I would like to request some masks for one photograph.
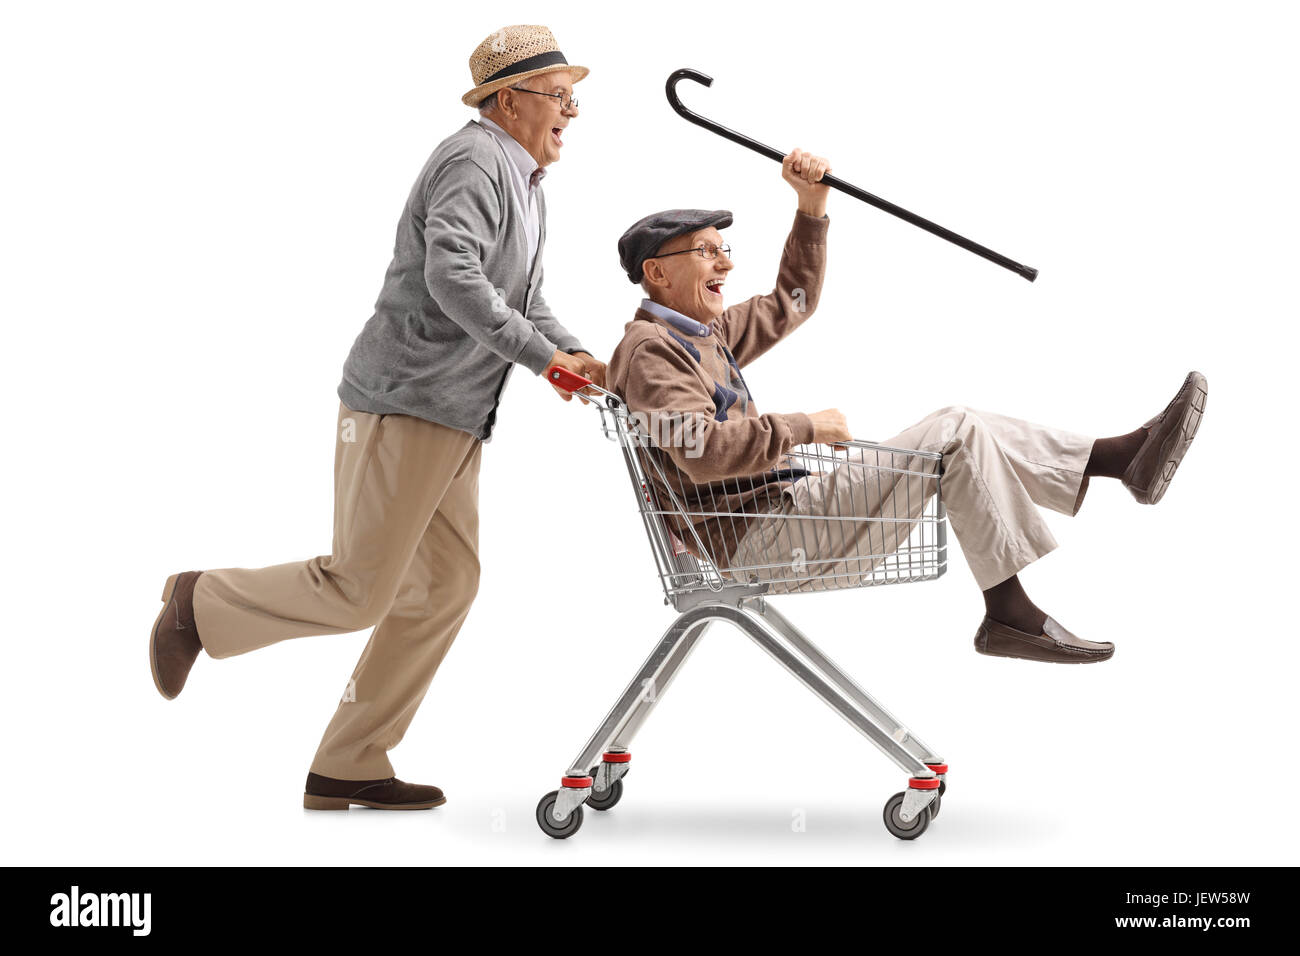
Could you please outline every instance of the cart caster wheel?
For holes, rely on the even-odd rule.
[[[930,806],[910,822],[903,822],[898,815],[906,793],[900,792],[889,798],[885,805],[883,813],[884,824],[890,833],[900,839],[907,840],[915,839],[925,832],[931,820]]]
[[[621,778],[613,783],[603,794],[599,794],[594,790],[586,801],[586,805],[597,811],[605,811],[613,808],[621,798],[623,790],[623,783]],[[597,768],[592,768],[589,774],[594,778]]]
[[[941,779],[939,787],[939,795],[941,798],[946,791],[946,781]]]
[[[536,821],[544,833],[555,839],[564,839],[576,833],[582,824],[583,816],[583,806],[576,806],[569,817],[562,822],[556,821],[551,812],[556,802],[558,791],[551,791],[543,796],[536,809]]]

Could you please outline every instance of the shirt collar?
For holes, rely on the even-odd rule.
[[[712,334],[712,323],[705,325],[692,318],[654,301],[649,298],[643,298],[641,308],[653,316],[662,320],[685,334],[704,337]]]
[[[493,121],[485,117],[480,117],[478,121],[501,145],[506,155],[527,183],[534,184],[544,178],[546,171],[540,166],[526,149],[505,130]]]

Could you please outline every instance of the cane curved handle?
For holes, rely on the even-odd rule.
[[[707,87],[712,86],[713,78],[701,71],[690,68],[682,68],[675,71],[668,77],[666,85],[666,94],[675,111],[684,116],[691,117],[697,116],[682,105],[676,93],[676,86],[682,79],[688,79]]]
[[[683,105],[676,91],[677,84],[682,80],[690,80],[708,87],[712,85],[714,79],[703,72],[689,68],[683,68],[675,71],[668,77],[665,89],[666,95],[673,110],[688,121],[779,162],[783,161],[785,154],[780,151],[702,116]],[[827,176],[822,180],[830,184],[831,177]]]

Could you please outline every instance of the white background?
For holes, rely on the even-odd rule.
[[[3,125],[0,242],[5,349],[3,821],[6,862],[54,864],[437,863],[1244,864],[1294,860],[1295,526],[1288,489],[1296,468],[1292,330],[1297,317],[1296,18],[1286,3],[648,4],[227,3],[6,4],[0,35]],[[740,635],[715,626],[637,739],[623,803],[562,843],[542,836],[532,815],[674,615],[663,603],[617,449],[597,435],[593,410],[561,402],[534,376],[514,375],[481,468],[483,582],[477,603],[393,761],[400,778],[442,786],[449,802],[431,813],[303,811],[302,781],[367,635],[301,638],[226,661],[201,657],[177,701],[153,689],[145,649],[165,576],[179,570],[274,564],[330,552],[336,389],[343,360],[377,297],[405,196],[431,149],[474,114],[461,104],[470,50],[501,24],[546,22],[572,62],[590,66],[560,162],[550,169],[546,299],[595,353],[607,358],[640,296],[618,269],[615,240],[634,219],[670,205],[733,208],[731,301],[770,290],[795,199],[773,163],[680,120],[664,102],[663,79],[682,65],[713,74],[715,87],[682,86],[688,106],[772,144],[825,154],[842,177],[1042,271],[1034,284],[850,198],[832,193],[829,273],[818,315],[746,373],[762,411],[843,409],[858,437],[881,440],[942,405],[967,404],[1100,436],[1128,432],[1162,409],[1192,367],[1209,376],[1209,409],[1196,444],[1160,506],[1138,507],[1118,482],[1096,479],[1079,516],[1046,515],[1062,547],[1021,574],[1036,603],[1082,637],[1116,642],[1112,661],[1083,669],[981,657],[971,647],[983,605],[958,547],[938,583],[780,600],[777,605],[952,764],[942,817],[914,844],[887,835],[880,808],[906,781],[894,766]]]

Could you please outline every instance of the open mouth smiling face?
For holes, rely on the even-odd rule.
[[[734,266],[729,256],[717,249],[723,245],[723,239],[716,227],[708,227],[675,239],[664,247],[656,261],[661,265],[669,286],[663,292],[668,306],[705,324],[721,316],[725,309],[724,288],[727,275]],[[702,248],[718,251],[714,258],[706,259],[697,252],[685,252],[679,255],[663,256],[666,253]]]
[[[570,72],[561,70],[545,74],[526,84],[528,88],[548,96],[520,96],[521,118],[528,128],[527,138],[532,144],[530,151],[541,166],[545,166],[555,162],[560,158],[564,132],[573,117],[578,115],[577,106],[563,109],[563,104],[570,101],[573,91]]]

